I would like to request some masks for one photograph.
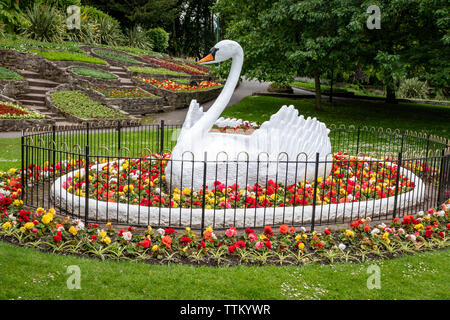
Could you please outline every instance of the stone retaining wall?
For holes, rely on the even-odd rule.
[[[0,94],[16,99],[27,91],[28,87],[28,83],[25,81],[0,81]]]
[[[47,118],[43,119],[0,119],[0,132],[19,131],[21,131],[27,128],[35,127],[40,126],[44,126],[51,125],[55,124],[55,121],[51,119]]]

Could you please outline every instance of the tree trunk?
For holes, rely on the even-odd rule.
[[[315,81],[315,110],[318,111],[322,111],[321,98],[321,88],[320,75],[317,71],[314,75]]]
[[[386,103],[397,103],[395,91],[395,89],[390,86],[387,86],[386,89]]]

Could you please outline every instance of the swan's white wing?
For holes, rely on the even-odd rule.
[[[292,106],[283,106],[276,114],[272,115],[271,119],[262,124],[260,129],[256,130],[251,136],[255,150],[264,151],[275,157],[282,152],[287,153],[290,161],[295,161],[298,154],[303,152],[308,155],[308,160],[313,160],[316,153],[319,152],[322,157],[331,152],[331,145],[328,135],[330,131],[326,127],[323,123],[314,118],[305,119],[303,116],[299,116],[298,111]]]
[[[204,116],[205,112],[203,111],[203,107],[200,107],[200,105],[196,100],[192,100],[184,122],[182,130],[183,129],[189,129],[191,128]]]

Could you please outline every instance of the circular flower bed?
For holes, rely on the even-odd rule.
[[[415,216],[409,215],[394,219],[388,224],[373,225],[370,218],[352,221],[348,226],[340,230],[331,230],[326,228],[321,232],[308,233],[305,228],[297,228],[287,225],[282,225],[276,230],[268,225],[260,231],[248,228],[242,233],[232,226],[222,235],[216,234],[210,226],[198,235],[189,228],[179,232],[171,228],[159,229],[155,230],[149,225],[145,231],[138,231],[131,227],[115,230],[110,222],[102,226],[98,224],[86,224],[80,220],[58,217],[54,209],[46,210],[40,207],[34,212],[12,207],[6,208],[0,216],[0,238],[16,244],[29,246],[54,253],[83,255],[105,259],[145,261],[149,263],[183,263],[217,265],[250,264],[262,265],[267,264],[293,264],[349,262],[363,262],[379,258],[392,258],[404,254],[448,247],[448,240],[450,200],[438,209],[431,209]]]
[[[260,208],[278,206],[307,206],[313,204],[314,187],[318,188],[316,204],[330,204],[345,203],[387,198],[395,195],[397,172],[397,165],[390,162],[380,161],[370,161],[362,162],[348,155],[335,154],[331,174],[327,177],[319,177],[317,186],[304,180],[294,185],[288,186],[269,180],[266,186],[256,185],[243,186],[235,185],[227,185],[219,181],[215,182],[215,188],[207,191],[205,197],[207,204],[206,209],[225,208]],[[176,189],[170,190],[164,172],[170,158],[170,153],[162,156],[156,155],[146,158],[117,161],[91,166],[89,181],[89,192],[85,189],[86,177],[78,171],[73,178],[69,177],[62,187],[68,192],[84,197],[86,193],[93,199],[110,202],[118,202],[136,204],[143,206],[198,208],[202,207],[203,190],[192,190],[187,187],[183,190]],[[410,181],[406,176],[400,175],[399,195],[415,189],[415,182]]]

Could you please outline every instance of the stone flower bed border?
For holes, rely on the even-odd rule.
[[[109,65],[118,67],[133,66],[142,66],[144,63],[142,59],[138,56],[131,55],[127,53],[106,48],[98,47],[84,46],[80,46],[81,49],[87,50],[87,53],[93,57],[95,57],[103,60],[107,62]],[[96,53],[95,50],[100,50],[109,51],[116,54],[122,55],[140,62],[140,64],[126,63],[128,62],[123,61],[119,61],[105,57]]]
[[[90,88],[84,86],[77,89],[85,93],[94,100],[98,101],[106,105],[110,106],[117,106],[123,111],[129,114],[134,115],[142,115],[151,113],[155,113],[163,111],[163,103],[164,99],[158,96],[142,98],[110,98],[106,96],[102,93]],[[137,88],[147,93],[148,92],[139,87]]]
[[[77,65],[71,65],[66,69],[72,78],[72,83],[76,85],[82,86],[86,85],[105,86],[109,87],[110,86],[122,86],[121,81],[120,83],[120,78],[116,76],[116,79],[108,79],[96,78],[88,76],[83,76],[78,74],[73,71],[73,68],[81,67]],[[90,66],[85,68],[87,68],[103,72],[111,73],[109,69],[95,66]]]
[[[166,105],[173,106],[177,108],[185,108],[189,106],[192,100],[197,100],[197,102],[201,104],[212,100],[217,98],[222,90],[223,90],[223,86],[215,88],[201,90],[197,90],[190,92],[176,92],[161,88],[158,88],[150,83],[146,83],[135,77],[132,77],[132,82],[139,87],[143,87],[147,91],[156,95],[164,97]]]

